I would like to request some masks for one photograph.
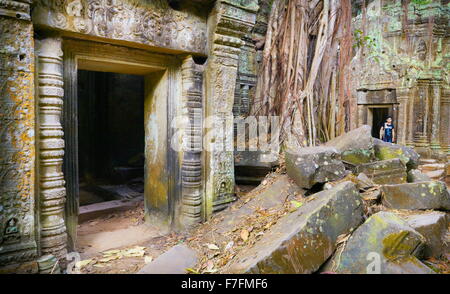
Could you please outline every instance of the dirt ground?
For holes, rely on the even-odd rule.
[[[178,234],[168,233],[155,226],[149,225],[144,223],[144,206],[141,202],[137,207],[128,211],[113,214],[88,221],[79,225],[78,228],[77,252],[81,254],[81,261],[78,265],[81,269],[81,273],[86,274],[130,274],[135,273],[141,269],[145,264],[153,260],[173,246],[183,241],[183,236]]]

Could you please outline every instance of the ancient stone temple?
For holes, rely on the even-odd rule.
[[[103,122],[126,111],[138,129],[128,131],[139,135],[136,140],[142,144],[146,216],[178,229],[207,220],[214,211],[223,208],[234,199],[234,162],[232,143],[235,84],[254,87],[254,76],[248,75],[238,64],[247,58],[244,53],[249,51],[249,34],[255,25],[258,3],[254,0],[187,1],[85,0],[8,0],[0,2],[0,196],[0,265],[7,270],[37,272],[39,256],[54,255],[64,267],[65,253],[75,245],[79,204],[80,177],[90,173],[89,167],[102,162],[96,157],[111,157],[115,149],[110,147],[116,134],[122,143],[137,137],[121,137],[127,130],[119,129],[122,135],[105,127],[93,135],[85,134],[84,122],[93,120],[101,124],[114,124],[114,120]],[[129,112],[132,104],[115,100],[112,93],[124,90],[127,97],[141,96],[142,105]],[[95,151],[77,147],[87,140],[104,141]],[[98,89],[113,89],[107,101],[97,101],[94,96]],[[104,168],[120,165],[120,155],[117,160]],[[204,117],[214,117],[209,122]],[[40,261],[43,269],[46,261]]]
[[[238,199],[235,184],[256,185],[279,164],[278,149],[275,157],[268,157],[264,150],[236,150],[238,119],[247,119],[255,96],[272,1],[263,0],[0,0],[0,273],[48,273],[67,268],[67,254],[77,250],[81,218],[97,212],[86,208],[92,204],[142,200],[144,222],[166,230],[184,233],[230,207]],[[387,116],[392,116],[397,134],[397,143],[413,147],[425,158],[447,163],[450,159],[449,1],[431,0],[404,6],[400,0],[358,0],[353,3],[353,29],[352,91],[351,103],[355,109],[348,116],[350,130],[369,124],[374,138]],[[317,182],[300,189],[284,174],[266,199],[250,201],[240,218],[254,212],[261,202],[269,210],[272,196],[282,206],[292,200],[299,205],[297,200],[286,197],[287,190],[297,193],[304,188],[315,192]],[[345,192],[332,193],[329,198],[343,199],[342,207],[349,209]],[[336,179],[343,175],[346,167],[340,160],[338,165],[343,171]],[[353,193],[353,185],[340,185]],[[398,159],[391,162],[396,167],[403,164]],[[338,152],[325,149],[327,156]]]
[[[354,28],[359,34],[355,35],[363,47],[353,61],[354,98],[358,105],[358,125],[368,124],[374,127],[372,135],[377,136],[380,125],[387,115],[392,116],[397,130],[398,143],[412,146],[426,157],[445,155],[450,156],[450,138],[449,53],[448,1],[410,1],[409,5],[405,5],[403,1],[387,0],[369,1],[364,13],[361,0],[354,7]]]

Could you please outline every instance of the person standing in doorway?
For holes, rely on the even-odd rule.
[[[385,142],[393,143],[395,140],[395,130],[394,126],[392,122],[392,117],[389,116],[384,123],[380,130],[380,139],[381,139]]]

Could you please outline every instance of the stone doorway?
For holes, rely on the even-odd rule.
[[[372,117],[372,137],[378,138],[381,139],[380,136],[380,130],[389,115],[390,109],[389,107],[373,107],[375,108],[370,108]]]
[[[144,118],[144,76],[79,70],[78,75],[78,151],[81,156],[78,157],[79,173],[79,204],[81,208],[86,207],[83,212],[85,218],[93,217],[85,214],[99,212],[103,210],[96,203],[110,202],[109,210],[120,204],[114,205],[116,199],[125,202],[140,198],[143,202],[144,188],[145,141]],[[79,222],[82,216],[80,213]]]
[[[64,108],[63,123],[65,137],[64,174],[66,182],[67,198],[65,210],[69,249],[77,249],[77,235],[80,222],[90,218],[89,213],[96,217],[95,211],[86,210],[84,204],[98,204],[101,213],[102,208],[110,209],[117,205],[121,211],[122,202],[131,199],[131,208],[141,207],[148,223],[161,225],[162,230],[166,231],[176,217],[175,210],[177,191],[177,181],[169,181],[178,178],[179,172],[176,151],[170,148],[168,138],[172,137],[172,130],[168,127],[175,114],[174,106],[179,98],[177,90],[182,81],[176,73],[182,65],[175,56],[155,54],[141,50],[106,44],[67,39],[63,41],[64,51]],[[152,235],[146,230],[138,229],[133,235]],[[120,241],[120,231],[118,236],[107,238],[107,242]]]

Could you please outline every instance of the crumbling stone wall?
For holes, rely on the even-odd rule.
[[[357,14],[354,19],[354,30],[357,31],[355,43],[358,47],[352,64],[354,88],[354,99],[358,100],[358,125],[370,123],[367,119],[367,96],[376,91],[394,91],[396,102],[398,106],[397,131],[399,143],[414,147],[425,156],[432,156],[438,153],[445,153],[450,154],[450,139],[449,66],[448,60],[450,55],[448,47],[449,33],[448,22],[449,8],[445,1],[432,0],[428,1],[411,1],[407,7],[402,5],[403,1],[389,0],[368,1],[366,17],[360,9],[354,9]]]

